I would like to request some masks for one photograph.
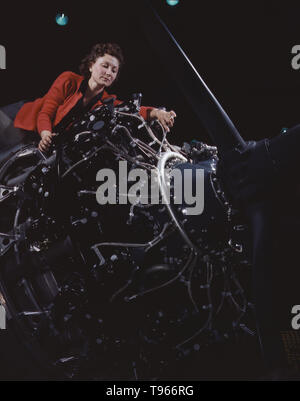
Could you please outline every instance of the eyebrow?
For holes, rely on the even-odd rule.
[[[102,63],[105,63],[112,66],[112,67],[117,69],[118,68],[120,67],[118,66],[117,66],[114,64],[107,61],[103,61]]]

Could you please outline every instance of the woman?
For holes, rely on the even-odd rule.
[[[25,104],[20,110],[17,115],[14,123],[15,127],[24,129],[30,131],[37,131],[41,137],[39,144],[39,149],[44,152],[48,150],[54,135],[53,130],[56,126],[72,116],[92,109],[102,104],[102,101],[111,96],[106,92],[106,88],[110,87],[119,75],[120,69],[123,63],[123,54],[118,44],[104,43],[94,45],[90,53],[83,59],[79,69],[82,76],[69,71],[62,73],[55,81],[48,92],[44,97]],[[145,120],[149,121],[157,119],[167,132],[173,126],[176,115],[174,111],[169,112],[155,108],[142,106],[140,110],[140,114]],[[119,100],[115,99],[114,104],[115,106],[121,103]]]

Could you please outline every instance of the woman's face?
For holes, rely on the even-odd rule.
[[[98,85],[104,87],[109,87],[113,83],[117,76],[119,68],[119,62],[117,58],[108,54],[104,54],[104,56],[100,57],[94,62],[90,68],[91,75],[91,79]]]

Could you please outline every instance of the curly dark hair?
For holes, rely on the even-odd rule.
[[[79,69],[80,73],[86,78],[89,79],[91,74],[89,70],[90,66],[100,57],[104,57],[105,53],[117,58],[119,62],[119,68],[117,78],[119,75],[121,67],[124,63],[124,59],[122,51],[119,45],[114,43],[98,43],[93,46],[89,54],[84,57],[81,62]]]

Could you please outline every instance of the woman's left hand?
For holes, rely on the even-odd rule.
[[[150,113],[150,118],[151,120],[156,119],[160,122],[166,132],[169,132],[171,127],[173,127],[174,123],[174,120],[176,116],[176,114],[173,110],[169,111],[167,111],[160,109],[152,109]]]

